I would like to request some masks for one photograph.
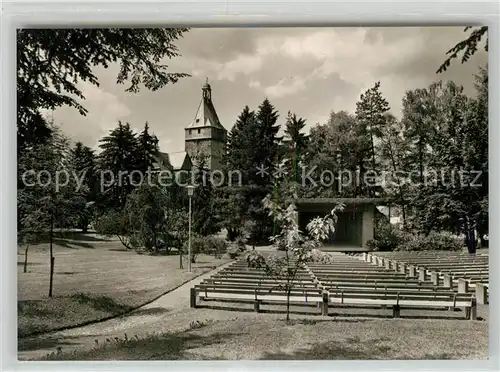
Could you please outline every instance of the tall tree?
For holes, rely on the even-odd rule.
[[[249,188],[246,194],[246,200],[249,207],[246,214],[253,223],[254,228],[251,234],[251,241],[254,243],[266,243],[272,232],[276,227],[273,221],[275,219],[270,217],[262,205],[262,201],[268,194],[277,192],[274,177],[274,168],[277,164],[279,160],[279,143],[281,139],[278,135],[280,127],[277,123],[279,115],[270,101],[266,98],[259,106],[253,126],[249,126],[247,132],[249,148],[249,156],[252,160],[249,178]],[[263,167],[268,171],[262,172]]]
[[[437,111],[435,103],[437,92],[441,83],[436,83],[425,89],[419,89],[407,91],[403,99],[403,111],[402,124],[404,128],[404,136],[409,141],[410,147],[409,151],[410,163],[413,167],[410,171],[415,171],[418,177],[415,181],[422,183],[425,175],[424,172],[430,156],[431,141],[437,118]]]
[[[270,235],[272,227],[272,221],[264,210],[261,202],[267,194],[272,192],[274,179],[272,175],[274,167],[278,161],[279,137],[278,138],[279,125],[277,125],[278,113],[268,99],[265,99],[259,107],[256,114],[246,106],[239,115],[234,127],[230,134],[227,149],[227,166],[229,171],[237,171],[241,173],[243,186],[238,189],[245,200],[241,218],[247,221],[253,221],[258,230],[253,232],[253,237],[265,242]],[[226,197],[231,194],[231,190],[227,190]]]
[[[287,117],[284,131],[286,138],[282,151],[281,157],[286,160],[289,156],[290,164],[290,170],[296,180],[298,175],[297,168],[297,164],[305,154],[307,146],[308,137],[303,131],[306,124],[306,120],[289,111]]]
[[[477,198],[479,203],[479,210],[475,213],[474,218],[477,224],[478,234],[483,246],[487,245],[487,240],[482,239],[488,234],[489,211],[488,194],[489,189],[488,180],[488,118],[489,114],[488,109],[488,71],[487,66],[482,66],[475,77],[475,86],[477,94],[474,99],[469,100],[467,127],[466,155],[469,163],[474,170],[479,173],[479,177],[474,184],[474,189],[477,194]]]
[[[255,112],[250,110],[250,108],[246,105],[239,115],[235,123],[228,136],[227,143],[227,150],[226,154],[227,158],[226,164],[228,170],[239,171],[243,173],[243,179],[248,182],[248,172],[250,171],[252,164],[252,158],[248,156],[249,150],[252,147],[250,134],[255,125]]]
[[[149,129],[149,125],[146,121],[143,131],[139,134],[137,144],[137,152],[138,162],[137,166],[140,171],[144,174],[151,168],[154,162],[159,150],[158,143],[158,138],[154,134],[150,134]]]
[[[208,167],[208,158],[204,155],[200,154],[199,156],[195,157],[193,170],[194,173],[192,177],[194,181],[195,188],[192,203],[193,223],[192,227],[194,232],[203,236],[206,236],[217,232],[218,228],[217,214],[215,212],[216,208],[215,206],[216,200],[215,191],[211,181],[210,169]]]
[[[399,200],[399,205],[401,210],[402,216],[403,227],[406,227],[407,189],[409,185],[405,184],[406,177],[403,171],[408,168],[407,166],[408,142],[404,136],[404,129],[401,121],[397,120],[393,115],[387,113],[387,125],[384,130],[380,147],[382,158],[385,162],[384,167],[390,176],[385,179],[386,183],[383,185],[385,193],[390,196],[393,196],[395,200]]]
[[[110,131],[109,135],[102,138],[99,145],[102,151],[99,155],[99,165],[100,169],[103,173],[103,178],[105,184],[101,185],[102,190],[106,186],[102,196],[106,205],[120,209],[124,207],[126,202],[126,197],[133,189],[135,178],[131,178],[132,172],[138,169],[138,144],[137,137],[131,128],[129,123],[124,124],[120,121],[117,127]]]
[[[351,197],[363,195],[362,184],[356,184],[356,173],[359,164],[364,161],[365,155],[360,149],[367,148],[367,137],[361,134],[355,116],[343,111],[331,112],[327,124],[313,126],[310,132],[307,151],[304,161],[304,174],[311,174],[312,182],[306,178],[301,181],[306,185],[307,196],[314,197]],[[330,179],[331,175],[335,180]],[[326,176],[330,172],[330,176]]]
[[[167,65],[163,64],[163,60],[178,57],[179,53],[174,43],[189,30],[185,28],[128,29],[124,28],[92,29],[85,28],[73,29],[18,29],[17,34],[17,66],[18,146],[20,150],[29,144],[42,142],[50,136],[50,128],[42,115],[42,110],[52,110],[65,105],[76,108],[83,116],[88,112],[77,100],[85,98],[79,83],[86,82],[96,86],[100,83],[92,67],[101,66],[106,68],[113,63],[119,63],[120,67],[116,82],[120,84],[130,81],[127,92],[137,92],[142,84],[148,89],[155,90],[176,82],[188,74],[170,72]]]
[[[86,189],[86,192],[82,201],[81,209],[78,214],[79,216],[77,226],[82,229],[85,233],[91,220],[94,208],[91,203],[96,201],[98,191],[99,191],[98,179],[96,171],[96,158],[93,150],[81,142],[77,142],[71,150],[69,156],[69,163],[77,178]]]
[[[464,94],[463,88],[452,82],[443,83],[438,82],[419,92],[418,98],[410,111],[418,115],[409,115],[416,119],[405,124],[412,124],[406,127],[406,137],[412,140],[408,160],[413,169],[418,169],[419,176],[413,186],[411,202],[419,229],[425,233],[444,230],[464,234],[468,243],[473,241],[473,232],[484,219],[487,202],[487,116],[484,116],[479,90],[477,99],[471,100]],[[480,177],[476,180],[477,170],[481,171]],[[473,251],[472,243],[469,247]]]
[[[363,93],[356,105],[356,118],[361,131],[360,136],[369,136],[369,147],[362,146],[361,150],[361,154],[366,153],[372,172],[378,173],[380,169],[376,147],[376,143],[381,139],[386,122],[386,114],[389,110],[389,103],[383,96],[380,90],[380,82],[376,82],[374,86]],[[369,187],[368,191],[372,197],[381,192],[380,187]],[[367,167],[365,164],[360,163],[360,169]]]

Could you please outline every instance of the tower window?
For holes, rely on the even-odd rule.
[[[199,123],[200,119],[198,117],[196,120],[196,123]]]
[[[198,128],[198,134],[202,133],[201,132],[200,128],[199,130]]]
[[[189,134],[191,135],[192,134],[192,130],[189,130]]]

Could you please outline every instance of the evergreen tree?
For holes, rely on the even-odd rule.
[[[192,200],[193,226],[192,224],[193,232],[205,236],[218,232],[218,224],[215,204],[216,202],[215,191],[212,185],[210,175],[210,170],[207,166],[208,162],[206,157],[201,154],[194,159],[193,177],[195,188]]]
[[[366,159],[369,163],[369,166],[360,162],[360,169],[367,168],[378,174],[380,170],[378,155],[376,150],[377,142],[381,139],[384,128],[386,124],[386,118],[385,114],[389,111],[389,106],[388,102],[382,95],[380,91],[380,82],[376,82],[374,86],[363,93],[356,105],[356,118],[360,127],[360,136],[366,136],[370,139],[366,147],[364,141],[359,152],[363,155],[366,154]],[[368,191],[371,197],[381,193],[380,187],[369,187]],[[374,181],[372,177],[370,183]]]
[[[143,131],[139,134],[137,144],[138,168],[144,175],[151,168],[155,160],[155,156],[159,153],[158,141],[157,137],[153,134],[149,134],[149,126],[146,121]]]
[[[251,168],[252,164],[252,158],[248,156],[249,151],[252,145],[251,143],[252,137],[250,137],[251,130],[255,124],[255,115],[254,111],[250,111],[249,107],[246,105],[238,117],[233,127],[228,135],[227,143],[226,162],[228,170],[235,170],[243,173],[243,178],[246,182],[248,179],[248,172]]]
[[[83,202],[84,202],[81,206],[77,226],[86,232],[89,224],[91,220],[94,208],[90,206],[90,203],[96,201],[99,190],[98,179],[96,172],[96,161],[94,152],[92,149],[80,142],[77,142],[70,152],[69,163],[76,176],[82,180],[82,184],[86,189]]]
[[[277,136],[280,126],[276,124],[279,114],[267,98],[259,106],[255,121],[253,121],[254,126],[248,126],[246,132],[249,137],[251,146],[249,150],[252,163],[251,183],[265,187],[272,184],[272,175],[257,175],[257,171],[258,167],[263,166],[271,167],[275,166],[278,161],[278,148],[281,138]]]
[[[227,150],[227,166],[229,171],[241,171],[243,186],[238,188],[244,200],[244,206],[241,218],[254,223],[258,230],[253,232],[253,238],[266,242],[272,231],[272,221],[264,210],[262,204],[264,197],[273,191],[274,181],[272,174],[278,159],[279,141],[281,140],[277,135],[279,128],[277,124],[278,113],[268,99],[265,99],[259,107],[256,114],[246,106],[239,115],[234,127],[229,135]],[[223,198],[228,198],[232,191],[228,189]],[[258,172],[261,167],[265,167],[265,172]]]
[[[287,116],[285,132],[286,139],[282,148],[280,158],[290,161],[290,171],[293,175],[293,179],[297,180],[298,174],[298,163],[304,156],[307,146],[308,136],[302,132],[306,124],[306,120],[289,111]]]
[[[133,189],[135,178],[131,178],[132,172],[138,169],[138,144],[137,137],[131,128],[129,123],[124,124],[119,122],[118,127],[110,131],[109,135],[102,138],[99,146],[102,151],[99,156],[99,167],[105,176],[101,177],[107,184],[100,187],[109,185],[103,192],[102,196],[103,198],[102,202],[107,206],[122,209],[125,205],[127,196]]]

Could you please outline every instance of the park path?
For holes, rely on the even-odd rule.
[[[18,359],[23,360],[42,357],[60,348],[66,351],[78,348],[90,348],[96,344],[96,339],[100,343],[104,342],[106,338],[112,338],[116,337],[123,338],[126,333],[129,338],[135,336],[141,337],[154,332],[180,332],[188,329],[191,322],[196,321],[216,320],[231,318],[232,314],[213,310],[199,310],[189,308],[189,302],[190,288],[230,265],[231,261],[184,284],[154,301],[124,316],[106,321],[66,330],[49,333],[23,339],[19,346]]]

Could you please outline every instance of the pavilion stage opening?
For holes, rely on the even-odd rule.
[[[360,251],[370,251],[366,243],[374,237],[374,221],[377,205],[385,204],[385,200],[378,198],[309,198],[307,199],[297,199],[293,201],[297,208],[298,214],[298,222],[301,230],[305,231],[307,223],[316,217],[322,217],[329,213],[338,203],[342,203],[346,206],[342,212],[337,212],[338,220],[336,226],[336,230],[329,239],[324,242],[322,250],[329,251],[351,252]]]

